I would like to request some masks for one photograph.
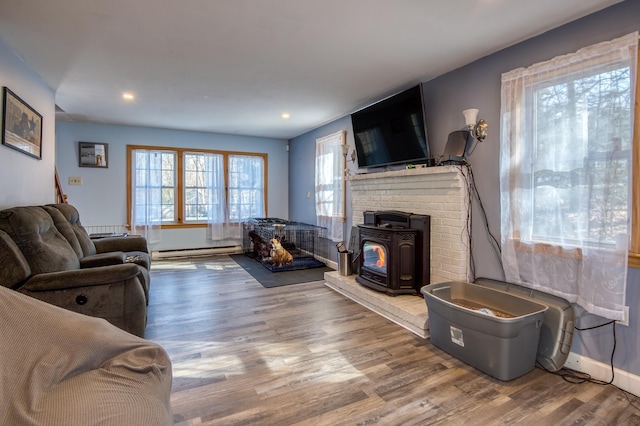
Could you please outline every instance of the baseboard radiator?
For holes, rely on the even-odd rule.
[[[197,248],[169,249],[167,250],[153,250],[151,253],[152,260],[157,260],[173,258],[179,258],[205,256],[219,254],[233,254],[242,252],[242,247],[239,245],[234,245],[232,246],[211,247]]]
[[[88,234],[123,234],[129,232],[127,225],[83,225]]]

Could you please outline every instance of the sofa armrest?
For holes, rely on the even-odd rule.
[[[119,251],[126,252],[139,251],[148,253],[147,241],[144,237],[137,235],[131,235],[133,236],[117,237],[108,237],[93,240],[97,253],[103,253],[113,251]]]
[[[98,254],[86,256],[80,259],[80,266],[82,269],[87,268],[91,268],[103,266],[115,265],[127,263],[126,260],[127,256],[124,252],[118,251],[111,252],[99,253]]]
[[[100,286],[122,282],[136,278],[139,271],[135,264],[127,263],[127,264],[104,266],[92,268],[39,274],[32,276],[23,286],[19,288],[19,292],[39,292],[70,289],[84,287]]]
[[[170,401],[171,377],[171,362],[165,350],[155,343],[139,338],[116,328],[104,321],[59,308],[0,286],[0,313],[1,335],[0,356],[2,370],[0,424],[7,425],[106,425],[173,425]]]

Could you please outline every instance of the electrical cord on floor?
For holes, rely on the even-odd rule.
[[[613,384],[615,376],[613,361],[617,345],[616,332],[616,321],[613,320],[608,322],[594,326],[585,328],[573,327],[579,331],[585,331],[600,328],[612,324],[613,338],[613,346],[610,358],[611,378],[608,382],[592,378],[591,375],[568,368],[564,367],[557,371],[550,371],[536,361],[536,367],[537,367],[549,373],[560,376],[566,381],[573,384],[591,383],[605,386],[610,385],[623,392],[629,404],[635,409],[640,411],[640,404],[632,401],[629,395],[636,396]]]

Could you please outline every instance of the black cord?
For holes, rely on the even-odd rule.
[[[613,347],[610,359],[611,375],[611,380],[608,382],[603,382],[598,384],[603,384],[607,385],[613,383],[615,375],[614,370],[613,360],[617,344],[616,333],[616,322],[617,321],[613,320],[606,323],[595,326],[585,328],[581,328],[575,327],[576,330],[581,331],[585,331],[603,327],[610,324],[613,324]],[[594,379],[593,378],[593,383],[600,382]]]
[[[483,217],[486,231],[490,238],[492,243],[492,247],[500,264],[502,265],[501,256],[501,249],[500,244],[497,239],[490,230],[487,215],[482,201],[478,190],[476,184],[472,169],[469,167],[473,192],[479,204]]]
[[[472,200],[471,186],[467,176],[461,168],[466,167],[468,171],[471,171],[471,166],[468,164],[463,164],[459,165],[460,171],[465,183],[467,189],[467,193],[469,200],[469,205],[467,210],[466,225],[468,243],[469,261],[469,265],[471,273],[471,281],[473,281],[475,277],[475,262],[473,254],[473,248],[472,225],[472,213],[471,198]],[[462,232],[464,233],[464,228]]]
[[[504,271],[501,255],[501,249],[500,244],[497,239],[490,230],[488,219],[481,197],[476,185],[471,165],[468,164],[460,165],[463,179],[464,177],[470,202],[467,212],[467,225],[469,245],[470,267],[472,278],[475,278],[475,260],[473,254],[472,220],[472,200],[475,198],[478,202],[483,219],[485,229],[489,238],[492,248],[501,267],[502,271]],[[462,171],[462,167],[466,167],[469,174],[468,179],[466,174]]]
[[[568,368],[564,367],[557,371],[550,371],[536,361],[536,367],[540,368],[549,373],[560,376],[566,381],[573,384],[591,383],[604,386],[609,385],[614,387],[623,392],[629,404],[635,409],[640,411],[640,406],[633,401],[631,399],[629,395],[634,395],[615,385],[613,383],[615,377],[613,361],[617,345],[616,330],[616,321],[613,320],[599,325],[584,328],[574,327],[577,331],[585,331],[600,328],[612,324],[613,326],[613,346],[610,359],[611,378],[608,382],[592,378],[591,375]]]

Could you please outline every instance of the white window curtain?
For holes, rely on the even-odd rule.
[[[214,241],[242,239],[242,221],[254,217],[265,217],[264,189],[264,161],[262,157],[246,155],[229,155],[228,162],[228,201],[225,186],[224,164],[222,155],[211,154],[207,156],[208,184],[210,193],[209,197],[208,238]]]
[[[247,219],[265,216],[264,183],[264,161],[263,157],[246,155],[230,155],[228,176],[229,180],[229,221],[239,223]]]
[[[638,32],[618,39],[584,48],[575,53],[506,73],[502,75],[500,184],[501,204],[502,257],[507,280],[563,297],[581,306],[588,312],[611,319],[622,319],[625,302],[630,225],[633,121],[633,115],[638,43]]]
[[[344,207],[344,171],[346,167],[342,148],[345,143],[345,135],[342,131],[320,138],[316,140],[316,152],[315,189],[316,205],[317,225],[327,229],[328,238],[334,241],[343,241]]]
[[[131,228],[132,233],[144,236],[150,244],[158,243],[161,238],[162,208],[162,154],[160,151],[142,150],[133,150],[133,157],[135,165],[132,175],[132,192],[134,195],[132,204],[131,221],[132,219]]]
[[[204,158],[206,174],[207,200],[208,198],[207,238],[214,241],[226,240],[230,238],[228,227],[226,223],[226,208],[225,193],[224,174],[223,155],[217,154],[202,154]]]

